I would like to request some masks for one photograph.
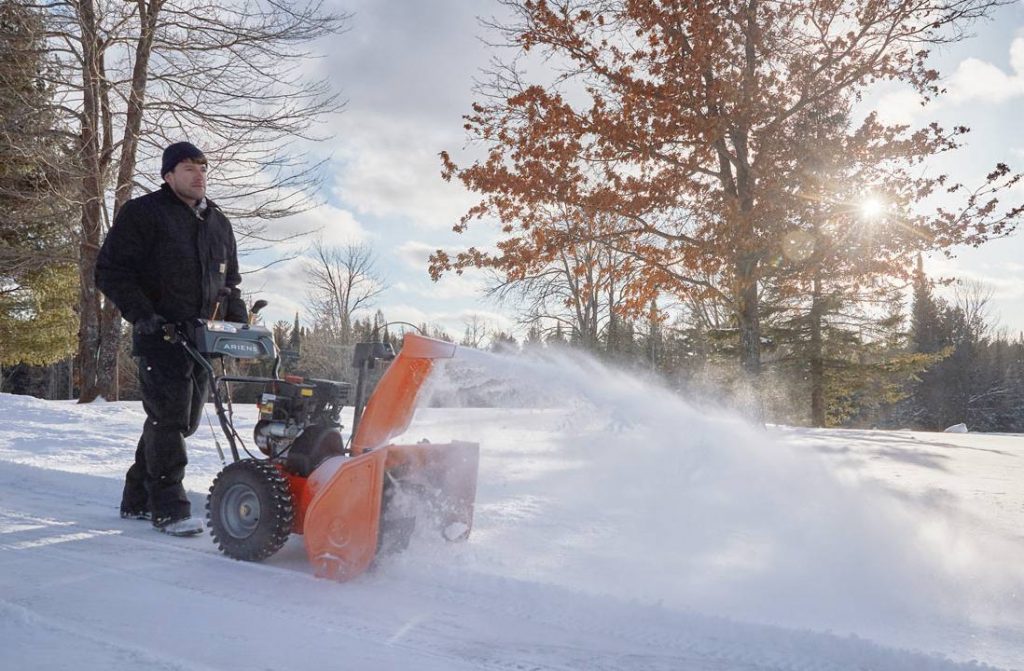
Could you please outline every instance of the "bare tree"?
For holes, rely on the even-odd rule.
[[[956,283],[954,287],[954,306],[962,311],[966,327],[976,343],[983,340],[999,327],[992,321],[990,313],[990,304],[994,289],[979,280],[963,280]]]
[[[310,284],[307,296],[308,307],[317,325],[329,329],[342,345],[351,344],[353,316],[356,312],[372,306],[374,299],[386,289],[383,279],[375,269],[376,260],[371,247],[365,244],[349,244],[339,248],[329,247],[320,238],[312,246],[309,257],[305,264],[305,272]]]
[[[42,3],[54,21],[48,36],[52,51],[62,62],[50,83],[64,91],[60,109],[70,118],[78,150],[80,225],[79,248],[81,401],[116,397],[116,356],[121,317],[113,305],[100,299],[93,278],[96,257],[104,232],[118,209],[131,197],[136,185],[153,186],[159,179],[136,179],[139,160],[150,163],[170,141],[188,139],[203,146],[212,163],[210,182],[219,204],[238,223],[241,246],[270,242],[259,220],[291,215],[315,204],[320,164],[310,163],[298,141],[316,139],[315,122],[342,105],[324,79],[312,79],[302,70],[310,55],[300,46],[343,29],[347,16],[324,12],[320,0],[284,3],[273,0],[215,3],[198,0],[136,0],[128,3],[105,0],[53,0]]]
[[[458,344],[476,349],[481,349],[491,333],[491,329],[485,321],[475,314],[463,320],[465,327],[463,338]]]
[[[551,213],[551,226],[555,233],[549,236],[543,252],[522,263],[522,272],[511,274],[496,271],[487,295],[516,308],[523,326],[544,325],[543,331],[549,334],[559,328],[570,334],[573,341],[590,350],[596,350],[603,337],[607,344],[615,340],[617,327],[621,325],[620,312],[628,302],[636,298],[629,293],[637,270],[632,254],[614,237],[601,234],[607,228],[598,220],[567,208],[559,208]],[[535,243],[524,237],[504,246],[504,255],[498,260],[503,263],[517,257],[525,247]]]

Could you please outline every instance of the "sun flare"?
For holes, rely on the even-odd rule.
[[[877,220],[882,216],[886,208],[885,202],[881,199],[875,196],[867,196],[860,205],[860,209],[862,217],[869,220]]]

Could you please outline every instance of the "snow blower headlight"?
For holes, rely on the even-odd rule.
[[[234,333],[238,332],[238,327],[228,322],[216,321],[208,321],[206,325],[207,330],[211,332]]]

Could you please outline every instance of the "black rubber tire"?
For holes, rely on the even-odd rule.
[[[207,522],[214,540],[221,551],[229,557],[246,561],[261,561],[271,556],[281,548],[290,536],[294,519],[294,505],[286,478],[269,462],[252,459],[247,459],[230,464],[219,473],[211,487],[206,506]]]

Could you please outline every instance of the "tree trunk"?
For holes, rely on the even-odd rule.
[[[126,122],[115,191],[114,210],[115,214],[131,196],[134,183],[138,143],[141,132],[148,75],[148,66],[155,37],[157,19],[164,0],[152,0],[148,5],[144,2],[139,3],[141,32],[136,47],[132,78],[132,85],[127,105]]]
[[[740,258],[736,268],[737,303],[736,316],[738,324],[740,340],[740,363],[745,376],[745,381],[748,397],[744,403],[745,407],[744,414],[752,421],[764,424],[766,413],[761,375],[761,334],[759,314],[759,297],[756,256],[749,254]]]
[[[121,335],[121,316],[119,310],[109,301],[105,301],[101,310],[100,327],[100,346],[97,356],[97,386],[102,396],[108,400],[119,400],[119,385],[117,359]]]
[[[100,397],[115,401],[118,397],[117,357],[121,335],[121,316],[119,310],[109,301],[100,302],[100,295],[94,284],[95,263],[102,237],[101,205],[105,187],[104,175],[110,161],[110,126],[106,123],[107,136],[101,150],[99,138],[100,124],[105,120],[102,111],[107,102],[103,97],[109,94],[104,82],[99,40],[95,25],[96,20],[92,4],[88,0],[81,5],[80,18],[86,66],[83,71],[85,122],[83,126],[83,155],[84,161],[82,234],[80,268],[82,326],[79,339],[82,381],[80,402],[90,402]],[[139,2],[141,32],[136,46],[131,89],[127,106],[124,133],[115,188],[114,210],[115,214],[131,196],[134,183],[138,141],[141,131],[149,62],[162,0],[154,0],[148,5]]]
[[[79,270],[80,274],[78,355],[80,371],[80,402],[87,403],[110,391],[99,387],[97,373],[101,339],[99,295],[94,283],[94,272],[101,236],[101,210],[102,184],[99,135],[100,119],[100,81],[98,61],[100,55],[94,6],[91,0],[84,0],[78,5],[83,58],[83,110],[80,143],[82,174],[80,185],[82,205]]]
[[[760,343],[759,298],[756,270],[756,263],[749,260],[742,260],[737,265],[736,273],[738,303],[736,313],[740,338],[740,357],[742,368],[754,380],[760,376],[761,370]]]
[[[812,300],[809,317],[810,321],[810,373],[811,395],[811,417],[812,425],[816,427],[824,427],[826,423],[823,343],[822,336],[822,315],[823,309],[821,291],[820,269],[816,272],[813,282]]]
[[[608,264],[609,270],[608,277],[607,296],[609,316],[606,348],[606,352],[610,355],[614,355],[618,353],[620,334],[620,329],[619,318],[615,311],[615,301],[614,297],[615,283],[615,276],[611,262],[611,254],[609,251],[608,256]]]

